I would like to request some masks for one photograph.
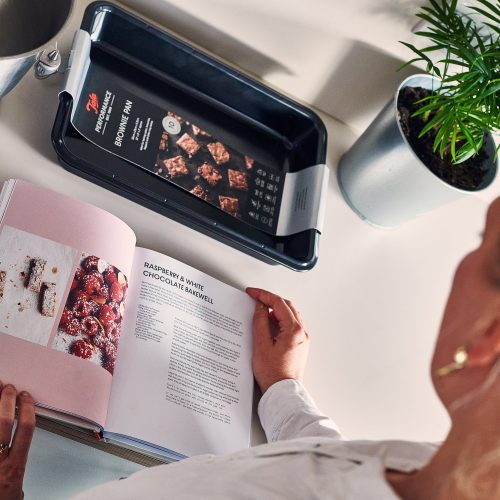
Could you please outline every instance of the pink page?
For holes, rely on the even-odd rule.
[[[79,416],[104,426],[125,305],[125,299],[135,246],[135,235],[127,225],[114,216],[100,209],[23,181],[16,182],[0,224],[0,380],[15,384],[18,389],[30,391],[38,404]]]

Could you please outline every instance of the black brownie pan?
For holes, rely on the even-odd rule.
[[[104,2],[94,2],[87,7],[80,28],[92,34],[91,64],[101,65],[116,74],[122,86],[141,98],[164,107],[166,95],[169,103],[174,102],[179,113],[233,147],[250,155],[261,163],[284,172],[294,172],[313,165],[325,163],[327,136],[324,124],[314,112],[282,95],[115,5]],[[272,264],[280,264],[297,271],[310,270],[318,259],[319,232],[313,229],[285,237],[269,235],[229,215],[182,189],[135,165],[96,146],[79,134],[69,121],[74,99],[64,91],[60,96],[60,101],[52,133],[52,141],[61,163],[67,170],[248,254]]]

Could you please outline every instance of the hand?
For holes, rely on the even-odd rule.
[[[267,291],[255,288],[247,288],[247,293],[257,301],[253,321],[253,353],[252,364],[255,378],[263,394],[272,385],[280,380],[293,379],[302,382],[307,359],[309,342],[309,336],[305,330],[300,315],[291,302]]]
[[[5,500],[18,500],[23,498],[22,486],[29,450],[35,426],[35,411],[33,398],[26,392],[21,392],[18,396],[15,388],[11,385],[4,386],[0,381],[0,499]],[[8,447],[11,441],[12,432],[15,418],[16,400],[19,411],[18,424],[10,448]]]

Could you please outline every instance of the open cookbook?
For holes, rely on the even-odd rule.
[[[226,453],[249,446],[253,395],[253,377],[251,367],[251,325],[254,303],[246,294],[172,258],[137,246],[134,233],[124,222],[103,210],[21,180],[8,180],[0,193],[0,378],[34,395],[39,414],[79,427],[97,431],[109,442],[169,460],[205,453]]]

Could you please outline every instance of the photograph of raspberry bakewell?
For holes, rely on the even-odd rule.
[[[96,256],[92,255],[82,254],[81,262],[75,273],[68,298],[61,316],[56,336],[52,347],[63,352],[88,360],[101,366],[113,375],[124,310],[124,301],[128,286],[126,276],[117,268]]]
[[[57,319],[66,286],[73,274],[74,263],[80,253],[76,249],[5,224],[0,232],[0,332],[7,335],[45,347],[51,343],[52,333],[56,326]]]
[[[159,176],[164,178],[188,191],[195,196],[215,206],[236,218],[241,218],[247,208],[249,185],[249,175],[254,166],[254,159],[243,154],[212,136],[210,132],[206,131],[175,113],[169,111],[167,115],[175,124],[170,131],[163,131],[158,150],[158,154],[154,171]]]

